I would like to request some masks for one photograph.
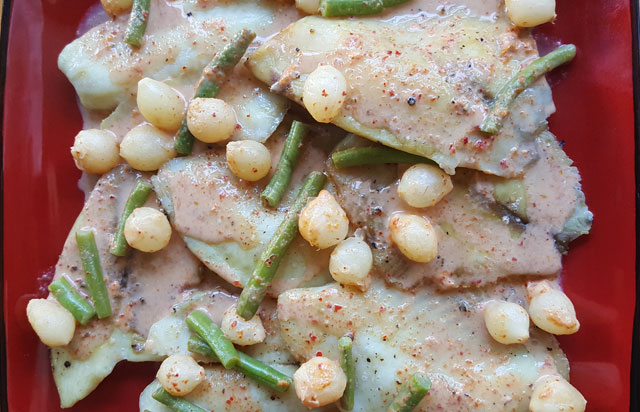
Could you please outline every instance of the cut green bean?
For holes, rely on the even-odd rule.
[[[217,96],[223,83],[240,60],[255,37],[257,35],[249,30],[243,29],[227,44],[221,52],[217,54],[204,70],[201,78],[196,88],[194,98],[212,98]],[[195,139],[189,130],[187,124],[186,116],[176,136],[175,147],[176,151],[180,154],[187,155],[192,152]]]
[[[180,397],[174,397],[161,387],[152,394],[153,399],[163,404],[171,409],[176,412],[208,412],[208,411]]]
[[[292,384],[292,378],[264,363],[251,357],[238,350],[239,362],[234,368],[250,378],[270,388],[279,392],[286,392]],[[188,344],[188,350],[210,358],[213,360],[219,360],[213,351],[198,335],[191,335]]]
[[[411,412],[420,402],[431,388],[431,381],[426,375],[419,373],[415,373],[403,384],[392,403],[387,410],[387,412]]]
[[[382,0],[383,5],[385,8],[392,7],[405,3],[411,0]]]
[[[384,7],[382,0],[321,0],[320,12],[323,17],[353,16],[358,15],[368,15],[381,13]]]
[[[70,283],[64,275],[51,283],[48,287],[48,289],[51,293],[63,307],[69,311],[80,324],[86,325],[92,317],[96,314],[94,309],[75,288]]]
[[[513,102],[523,91],[529,87],[539,78],[555,68],[572,60],[576,54],[576,46],[571,44],[561,46],[544,56],[537,59],[525,68],[521,70],[500,89],[494,98],[489,112],[480,127],[483,132],[490,134],[496,134],[502,129],[504,119],[510,114],[510,107]]]
[[[267,202],[269,206],[276,207],[280,201],[284,194],[286,189],[290,183],[293,171],[298,162],[304,137],[309,132],[309,127],[307,124],[294,120],[286,140],[277,166],[274,174],[269,183],[261,194],[261,199]]]
[[[103,273],[98,250],[92,230],[80,230],[76,232],[76,240],[78,245],[80,257],[82,261],[86,281],[98,318],[102,319],[111,316],[112,312],[108,293]]]
[[[414,164],[419,163],[436,164],[431,160],[424,157],[390,148],[382,147],[357,147],[334,152],[331,156],[334,166],[339,169],[349,167],[374,164],[397,163],[403,163]]]
[[[262,253],[253,271],[250,279],[244,287],[237,304],[237,313],[245,319],[249,320],[255,315],[274,276],[282,259],[286,253],[291,243],[298,232],[298,215],[311,197],[315,197],[325,185],[327,179],[326,175],[320,172],[314,171],[307,176],[293,203],[275,233]]]
[[[338,345],[341,351],[341,355],[340,364],[347,378],[347,383],[342,397],[340,401],[341,410],[350,411],[354,408],[355,384],[355,363],[353,358],[352,349],[353,339],[348,336],[344,336],[338,340]]]
[[[143,206],[144,205],[152,190],[151,183],[146,179],[139,179],[131,192],[124,207],[118,226],[113,238],[112,245],[110,249],[110,253],[116,256],[125,256],[126,253],[129,247],[124,235],[124,227],[127,219],[135,209]]]
[[[200,310],[194,310],[187,316],[186,321],[190,328],[200,336],[211,348],[224,367],[228,369],[236,366],[239,361],[238,354],[232,342],[227,338],[219,327],[211,320],[207,314]]]
[[[133,0],[132,8],[126,32],[124,41],[130,45],[137,47],[140,47],[147,25],[149,17],[150,5],[150,0]]]

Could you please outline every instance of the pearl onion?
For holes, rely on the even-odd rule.
[[[529,406],[530,412],[584,412],[586,408],[586,400],[580,392],[562,377],[551,375],[546,375],[541,377],[534,383],[533,390]]]
[[[132,6],[133,0],[101,0],[102,5],[105,11],[112,16],[116,16],[117,15],[122,14],[130,10]]]
[[[44,344],[50,347],[66,346],[72,340],[75,330],[75,320],[72,314],[67,310],[54,301],[46,299],[31,299],[28,304],[26,309],[28,320],[33,329]]]
[[[420,216],[402,213],[393,215],[389,221],[389,229],[391,240],[406,257],[413,261],[425,263],[429,262],[437,256],[437,248],[438,246],[437,235],[430,222]]]
[[[437,203],[453,189],[453,185],[450,176],[436,166],[425,164],[417,164],[412,166],[404,172],[397,189],[399,195],[408,205],[418,208],[430,207]]]
[[[523,307],[515,303],[500,301],[492,301],[487,304],[484,309],[484,318],[487,329],[491,336],[497,341],[504,344],[522,343],[528,340],[529,336],[529,326],[530,322],[528,313]]]
[[[308,14],[317,14],[320,8],[320,0],[295,0],[296,7],[304,12]]]
[[[309,74],[304,84],[303,93],[303,102],[307,110],[316,121],[323,123],[329,123],[338,115],[345,100],[347,89],[347,83],[343,74],[331,65],[321,65]]]
[[[121,155],[133,168],[143,171],[154,171],[158,169],[167,161],[176,156],[176,151],[174,148],[174,137],[148,124],[142,124],[129,131],[125,136],[120,146]]]
[[[182,95],[170,86],[162,82],[154,80],[150,78],[144,78],[138,82],[137,103],[138,109],[145,119],[155,126],[168,131],[175,131],[180,127],[185,109],[185,101]]]
[[[237,120],[234,112],[231,106],[222,100],[213,98],[195,98],[190,102],[187,114],[187,124],[190,131],[197,139],[206,143],[214,143],[226,140],[232,136],[237,124]]]
[[[165,390],[174,396],[185,396],[194,390],[206,377],[204,368],[197,363],[192,357],[185,355],[171,355],[163,361],[156,375],[157,379]]]
[[[78,168],[85,172],[95,174],[102,174],[107,172],[117,165],[120,161],[118,145],[113,134],[107,131],[96,129],[90,129],[79,132],[74,139],[74,144],[71,148],[71,153]]]
[[[527,289],[530,301],[529,306],[529,314],[534,324],[544,331],[557,335],[564,335],[576,333],[579,329],[580,325],[576,315],[575,309],[570,299],[561,291],[553,287],[550,282],[546,281],[528,284]]]
[[[135,209],[127,219],[125,223],[124,234],[128,244],[135,249],[145,252],[155,252],[165,247],[170,241],[172,230],[170,225],[166,217],[162,212],[150,207],[142,207]]]
[[[547,22],[552,20],[556,17],[555,8],[555,0],[506,0],[507,13],[514,24],[521,27],[533,27]]]
[[[354,237],[350,237],[341,242],[334,250],[330,257],[329,270],[334,280],[342,284],[356,286],[362,290],[366,290],[368,285],[368,276],[373,264],[373,256],[370,247],[361,239]]]
[[[339,243],[347,236],[349,227],[349,222],[345,212],[331,193],[325,190],[321,190],[318,196],[307,204],[305,208],[301,211],[299,219],[299,231],[303,238],[313,246],[319,249],[324,249],[335,245]]]
[[[228,143],[226,149],[226,157],[230,169],[237,177],[250,181],[256,181],[261,179],[269,173],[271,166],[271,155],[266,146],[258,142],[250,140],[242,140]]]
[[[315,357],[302,364],[298,370],[294,373],[294,383],[296,394],[305,406],[311,409],[326,405],[339,400],[342,396],[346,387],[347,379],[345,374],[340,366],[336,361],[323,357]]]
[[[235,344],[244,346],[249,345],[253,345],[264,341],[266,336],[266,332],[262,323],[261,319],[257,313],[250,320],[246,320],[237,314],[236,308],[236,304],[234,304],[224,313],[221,324],[221,328],[227,338],[228,338]]]

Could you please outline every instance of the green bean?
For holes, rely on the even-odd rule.
[[[503,125],[503,120],[510,114],[510,106],[517,97],[540,77],[557,67],[572,60],[576,54],[576,49],[575,45],[570,44],[561,46],[544,56],[537,59],[525,68],[521,70],[500,89],[494,98],[489,112],[480,127],[483,132],[490,134],[495,134],[499,132]]]
[[[152,394],[152,398],[168,407],[174,411],[179,412],[209,412],[204,409],[180,397],[174,397],[161,387]]]
[[[69,311],[80,324],[86,325],[95,314],[95,310],[80,294],[69,282],[65,276],[62,276],[51,283],[48,287],[48,289],[61,305]]]
[[[286,392],[292,384],[292,378],[264,363],[251,357],[238,350],[239,363],[234,368],[254,380],[266,386],[279,392]],[[188,344],[188,350],[210,358],[213,360],[218,360],[218,358],[208,345],[198,335],[191,335]]]
[[[357,147],[334,152],[331,156],[334,166],[339,169],[349,167],[364,165],[391,163],[405,163],[414,164],[419,163],[436,164],[431,160],[424,157],[390,148],[382,147]]]
[[[346,387],[340,402],[341,409],[348,411],[352,410],[354,406],[355,384],[355,363],[353,358],[352,349],[353,339],[348,336],[344,336],[338,340],[338,345],[341,351],[341,355],[340,364],[347,378],[347,382]]]
[[[98,250],[92,230],[80,230],[76,232],[76,239],[85,274],[86,281],[98,318],[102,319],[111,316],[112,312],[108,293],[102,269]]]
[[[214,352],[224,367],[228,369],[236,366],[239,361],[238,354],[232,342],[227,338],[219,327],[211,320],[207,314],[200,310],[194,310],[187,316],[186,321],[190,328],[200,336],[210,347]]]
[[[217,54],[204,70],[201,78],[196,88],[194,98],[212,98],[217,96],[223,83],[233,70],[244,54],[256,35],[251,30],[243,29],[227,44],[221,52]],[[186,116],[176,136],[175,147],[176,151],[180,154],[187,155],[191,153],[194,145],[195,138],[188,129]]]
[[[382,0],[383,4],[383,5],[385,8],[392,7],[405,3],[411,0]]]
[[[128,249],[128,244],[124,235],[124,228],[127,219],[136,208],[142,207],[145,203],[152,190],[152,187],[149,181],[145,179],[139,179],[131,192],[124,207],[118,226],[113,238],[112,245],[110,249],[110,253],[116,256],[125,256]]]
[[[277,167],[273,176],[261,195],[261,199],[266,202],[272,207],[276,207],[280,201],[286,189],[290,183],[293,171],[298,162],[304,137],[309,132],[309,127],[307,124],[294,120],[284,145]]]
[[[132,8],[124,41],[130,45],[137,47],[140,47],[147,25],[149,17],[150,4],[150,0],[133,0]]]
[[[324,17],[350,16],[359,15],[368,15],[381,13],[383,9],[383,0],[322,0],[320,8],[321,15]]]
[[[237,304],[237,313],[247,320],[251,319],[257,311],[284,255],[298,232],[298,215],[311,197],[315,197],[324,186],[327,178],[323,173],[314,171],[307,176],[287,214],[261,255],[259,260],[253,271],[250,279],[244,287]]]
[[[403,384],[392,403],[387,410],[387,412],[411,412],[420,402],[431,388],[431,382],[427,376],[419,373],[415,373]]]

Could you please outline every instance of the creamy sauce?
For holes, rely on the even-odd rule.
[[[433,387],[417,409],[421,411],[494,411],[499,410],[527,411],[532,383],[542,374],[553,373],[568,374],[568,364],[554,337],[533,329],[530,341],[520,345],[502,345],[495,342],[486,331],[483,319],[483,304],[492,299],[507,300],[527,307],[523,285],[511,284],[471,291],[441,294],[424,287],[414,295],[387,288],[382,282],[377,282],[364,294],[336,285],[310,289],[296,289],[283,293],[278,300],[278,313],[281,323],[283,337],[298,360],[305,361],[319,352],[333,359],[339,358],[337,339],[350,331],[355,335],[353,352],[356,359],[356,411],[384,411],[401,383],[416,371],[426,372],[433,383]]]
[[[328,20],[311,16],[296,22],[263,45],[248,62],[255,75],[275,89],[301,104],[302,87],[307,75],[320,64],[331,64],[344,74],[348,85],[346,101],[340,115],[332,122],[347,130],[396,148],[430,157],[452,175],[457,166],[467,167],[502,176],[517,176],[538,155],[534,141],[535,133],[554,109],[547,83],[542,79],[517,100],[502,132],[493,137],[484,136],[478,128],[488,110],[489,100],[515,72],[538,56],[535,43],[527,32],[518,32],[503,13],[497,13],[491,18],[476,17],[469,9],[452,7],[436,15],[423,12],[381,21],[376,19],[350,20]]]

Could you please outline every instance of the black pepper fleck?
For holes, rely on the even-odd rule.
[[[411,96],[407,101],[407,103],[411,106],[415,105],[416,101],[415,97]]]

